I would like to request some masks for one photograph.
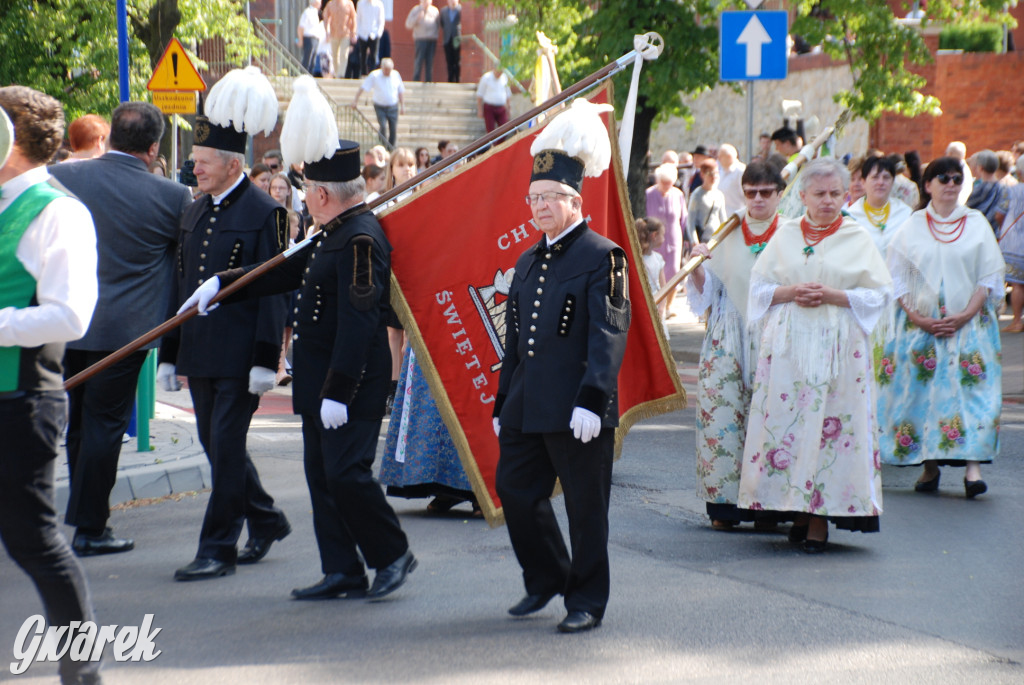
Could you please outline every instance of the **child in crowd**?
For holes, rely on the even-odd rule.
[[[642,251],[642,257],[653,297],[666,283],[664,273],[665,261],[661,254],[656,251],[665,241],[665,231],[664,224],[657,218],[649,217],[645,219],[636,219],[636,226],[638,238]],[[658,305],[659,314],[664,322],[665,314],[665,306],[664,302]]]

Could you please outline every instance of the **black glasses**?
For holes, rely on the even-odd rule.
[[[964,178],[961,174],[954,174],[942,173],[934,177],[942,184],[948,184],[951,180],[954,185],[962,185]]]
[[[276,171],[280,169],[280,165],[278,164],[270,164],[268,165],[271,171]]]
[[[744,196],[748,199],[753,199],[759,195],[766,200],[778,191],[777,188],[759,188],[757,189],[743,189]]]

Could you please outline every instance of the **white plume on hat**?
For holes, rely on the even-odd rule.
[[[272,133],[276,125],[279,109],[277,96],[271,83],[256,66],[251,66],[243,69],[234,69],[225,74],[211,89],[205,103],[205,114],[213,124],[224,127],[233,126],[236,131],[254,135],[262,130],[266,136]]]
[[[599,114],[613,110],[613,106],[606,104],[594,104],[583,98],[576,98],[570,108],[557,115],[537,136],[531,146],[531,155],[536,155],[541,151],[547,149],[557,149],[572,157],[578,158],[584,165],[584,175],[592,177],[600,176],[608,167],[611,159],[611,147],[607,130]]]
[[[301,75],[293,83],[293,96],[287,109],[280,136],[280,145],[284,163],[289,165],[301,162],[312,163],[332,156],[339,147],[339,137],[335,115],[329,103],[319,89],[313,77],[308,75]]]

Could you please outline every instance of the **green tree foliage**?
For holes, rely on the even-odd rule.
[[[530,79],[536,47],[535,31],[541,29],[559,46],[558,69],[563,86],[571,84],[632,49],[632,35],[656,30],[667,42],[661,58],[644,66],[639,90],[629,174],[633,209],[641,211],[646,173],[643,164],[653,125],[672,116],[691,118],[681,96],[692,97],[719,84],[718,20],[722,11],[747,8],[741,0],[605,0],[590,2],[583,0],[493,0],[488,3],[515,13],[520,20],[512,29],[519,80]],[[911,70],[913,65],[931,60],[919,30],[899,22],[885,0],[794,0],[785,4],[791,13],[791,33],[798,33],[829,55],[850,65],[854,86],[835,98],[859,117],[872,121],[888,110],[910,116],[927,113],[939,114],[938,100],[920,93],[926,82]],[[1005,10],[1005,0],[929,0],[925,23],[974,21],[989,18],[1012,24]],[[621,111],[628,86],[628,72],[616,77],[616,103]]]
[[[108,115],[118,102],[118,56],[115,2],[111,0],[0,0],[0,84],[18,84],[30,86],[56,97],[63,103],[68,122],[87,112]],[[253,31],[244,14],[245,0],[128,0],[130,69],[130,92],[132,99],[147,99],[145,87],[153,68],[171,37],[177,37],[188,50],[206,38],[222,37],[228,57],[240,63],[256,43]]]

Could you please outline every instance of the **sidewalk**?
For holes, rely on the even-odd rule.
[[[134,439],[124,445],[120,457],[117,480],[110,497],[111,506],[135,499],[158,497],[210,487],[210,467],[197,436],[189,391],[185,389],[172,393],[156,389],[156,414],[149,424],[150,448],[148,452],[138,452],[138,441]],[[685,304],[685,296],[676,297],[674,309],[675,316],[668,320],[669,345],[687,396],[689,407],[693,407],[697,376],[697,369],[704,333],[704,324],[691,314]],[[1024,403],[1024,334],[1002,333],[1003,390],[1004,402]],[[257,414],[291,414],[290,388],[277,388],[264,396]],[[59,459],[57,477],[57,511],[66,509],[69,487],[66,458],[62,450]],[[1000,320],[1000,327],[1005,326],[1010,317],[1006,315]]]

